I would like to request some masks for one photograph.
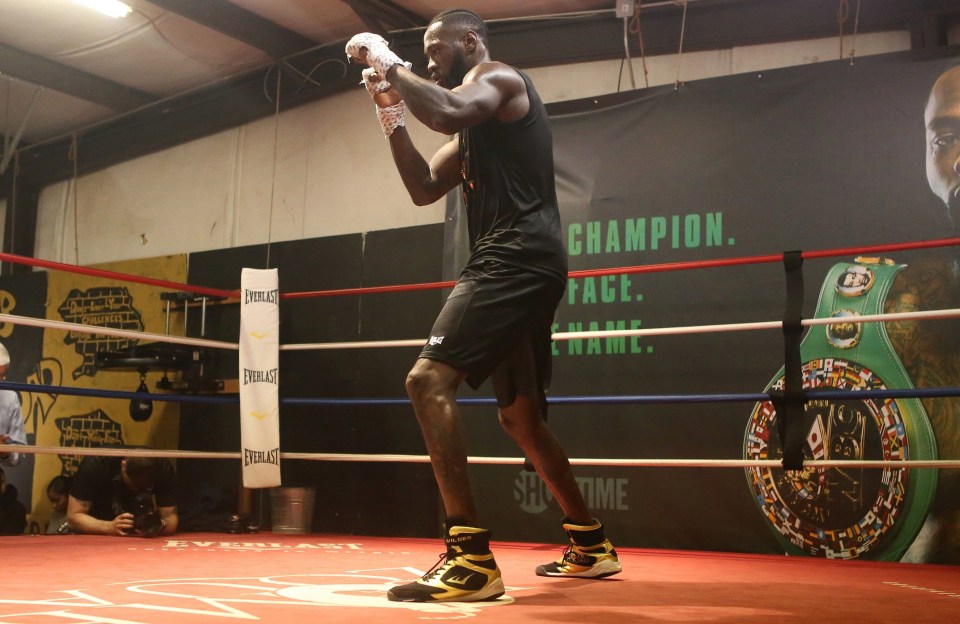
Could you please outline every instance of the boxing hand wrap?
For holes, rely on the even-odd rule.
[[[399,127],[404,126],[405,106],[402,100],[396,104],[383,108],[377,107],[378,118],[385,136],[388,137]]]
[[[385,136],[389,137],[397,127],[404,125],[405,107],[402,99],[386,106],[380,105],[393,99],[386,93],[391,87],[390,83],[382,78],[374,68],[366,68],[362,73],[364,85],[377,104],[377,112],[380,123]],[[395,97],[399,96],[394,92]]]
[[[367,68],[362,71],[362,79],[361,84],[365,86],[369,94],[373,97],[386,91],[391,88],[391,84],[386,80],[372,68]]]
[[[395,65],[400,64],[408,69],[412,68],[412,63],[404,62],[399,56],[389,49],[387,41],[379,35],[372,33],[359,33],[351,38],[346,44],[345,49],[348,59],[355,58],[359,60],[361,56],[361,50],[366,49],[365,61],[368,66],[374,69],[381,77],[385,78],[389,69]]]

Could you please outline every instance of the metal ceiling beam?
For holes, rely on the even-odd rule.
[[[49,60],[4,44],[0,43],[0,74],[5,74],[31,84],[50,89],[122,112],[146,106],[159,99],[150,94]]]
[[[196,90],[189,93],[90,127],[77,134],[76,173],[84,174],[275,114],[275,103],[267,99],[264,89],[265,73],[272,68],[248,73],[232,80]],[[310,81],[298,85],[292,80],[281,80],[281,110],[293,108],[359,85],[359,65],[353,65],[357,74],[351,80],[341,80],[344,64],[343,41],[331,48],[323,50],[325,59],[333,62],[321,64],[316,53],[309,58],[319,64],[312,73]],[[41,187],[74,176],[70,137],[66,137],[41,144],[20,149],[18,184],[22,187]],[[268,96],[273,97],[275,92],[270,87]]]
[[[317,46],[318,42],[277,24],[225,0],[147,0],[152,4],[263,51],[273,58],[278,59]]]
[[[385,36],[389,36],[389,28],[368,10],[364,4],[355,0],[343,0],[363,22],[368,31]]]
[[[80,136],[78,166],[81,174],[275,114],[275,104],[264,97],[264,70],[166,101],[85,130]],[[689,4],[683,51],[689,51],[838,35],[837,0],[703,0]],[[577,18],[493,21],[489,24],[493,57],[519,67],[544,66],[624,57],[622,21],[615,18],[612,11]],[[284,59],[312,79],[298,85],[289,80],[282,82],[281,107],[286,110],[358,86],[361,67],[351,63],[343,74],[343,40]],[[74,173],[69,156],[69,140],[62,139],[20,150],[20,183],[39,187],[69,177]],[[660,3],[658,8],[644,8],[641,16],[646,54],[651,55],[678,52],[682,9],[671,1]],[[897,0],[873,0],[862,7],[858,25],[858,33],[911,28],[921,18],[915,5]],[[414,62],[415,71],[425,72],[421,28],[390,33],[399,56]],[[632,55],[638,55],[637,38],[631,35]],[[952,0],[941,7],[948,12],[957,9]]]
[[[684,35],[682,52],[723,49],[730,47],[825,37],[838,37],[840,30],[837,13],[837,0],[699,0],[688,4],[686,23],[683,25],[683,6],[669,0],[649,3],[641,8],[640,17],[645,55],[653,56],[679,52],[681,29]],[[611,12],[582,20],[509,21],[490,23],[491,49],[495,58],[510,57],[512,63],[522,67],[537,66],[566,62],[587,62],[624,56],[623,23]],[[861,9],[857,27],[859,33],[901,29],[908,29],[915,16],[901,0],[873,0]],[[640,55],[639,36],[630,33],[628,39],[632,57]],[[852,35],[854,18],[851,14],[844,29],[846,37]]]
[[[390,0],[341,0],[346,4],[357,14],[370,30],[385,36],[390,30],[399,30],[411,28],[425,27],[429,20],[396,4]]]

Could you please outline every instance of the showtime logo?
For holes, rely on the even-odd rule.
[[[627,494],[628,478],[586,477],[581,477],[576,480],[588,508],[592,510],[628,511]],[[514,498],[524,512],[534,514],[541,513],[546,509],[553,496],[549,489],[536,472],[522,471],[517,476],[514,482]]]

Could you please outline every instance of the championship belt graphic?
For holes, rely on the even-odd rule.
[[[843,319],[841,323],[810,327],[800,347],[804,390],[808,393],[803,415],[804,459],[827,460],[936,460],[936,440],[925,411],[918,399],[816,400],[816,389],[853,391],[914,388],[890,341],[883,322],[856,323],[858,315],[881,314],[891,285],[903,266],[881,258],[858,258],[852,263],[835,264],[824,281],[815,317]],[[831,467],[786,471],[780,468],[748,468],[745,474],[754,499],[787,554],[803,554],[831,558],[857,558],[898,561],[916,537],[926,517],[936,487],[937,473],[932,469]],[[777,430],[777,414],[771,401],[756,403],[745,432],[744,457],[751,460],[782,459],[783,452]],[[764,391],[783,390],[785,370],[781,369]]]

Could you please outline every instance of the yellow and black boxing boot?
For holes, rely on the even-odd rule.
[[[388,600],[401,602],[480,601],[497,599],[505,591],[501,575],[489,546],[490,532],[485,529],[461,525],[458,521],[450,519],[446,524],[446,551],[435,566],[417,581],[392,588],[388,592]]]
[[[800,345],[803,384],[807,397],[802,424],[805,437],[804,460],[936,460],[936,439],[924,408],[917,398],[817,399],[817,390],[861,391],[895,389],[910,389],[914,387],[889,339],[884,322],[858,322],[857,317],[882,313],[889,290],[898,273],[906,266],[882,258],[861,258],[833,266],[824,280],[817,306],[815,318],[834,318],[837,323],[811,326]],[[931,469],[818,467],[789,472],[779,468],[750,468],[745,471],[752,496],[775,536],[788,554],[802,554],[832,558],[859,558],[893,561],[901,559],[923,525],[936,487],[937,472]],[[744,458],[754,460],[782,459],[783,452],[777,431],[777,414],[771,401],[756,403],[744,435]],[[764,391],[783,390],[785,372],[781,369]]]
[[[601,523],[595,520],[592,525],[577,525],[569,522],[565,517],[563,527],[568,536],[570,543],[559,560],[536,567],[536,575],[543,576],[585,578],[602,578],[616,574],[622,570],[617,554],[610,541],[605,535]]]

